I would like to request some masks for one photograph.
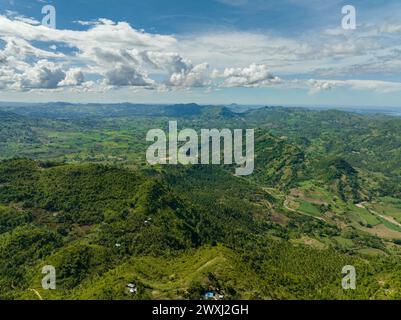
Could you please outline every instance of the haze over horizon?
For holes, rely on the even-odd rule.
[[[334,109],[348,111],[356,111],[354,110],[377,112],[400,116],[401,114],[401,106],[372,106],[366,105],[362,106],[358,105],[324,105],[316,104],[312,105],[292,104],[276,104],[266,103],[250,104],[242,103],[242,104],[233,102],[229,103],[199,103],[191,101],[185,102],[156,103],[148,102],[139,102],[123,101],[117,102],[109,101],[111,102],[99,101],[76,102],[70,101],[55,101],[47,100],[35,102],[19,101],[0,101],[0,106],[5,105],[31,105],[33,106],[43,104],[60,104],[83,105],[93,104],[110,105],[122,104],[139,105],[181,105],[196,104],[200,106],[225,106],[243,108],[251,108],[274,107],[295,108],[318,109]]]

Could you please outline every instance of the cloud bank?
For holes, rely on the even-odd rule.
[[[94,21],[76,21],[87,30],[62,30],[45,28],[32,18],[20,16],[13,11],[0,16],[0,90],[26,91],[47,90],[101,91],[125,88],[152,90],[189,90],[195,88],[215,89],[243,87],[250,88],[271,86],[305,88],[312,94],[342,88],[357,90],[368,90],[380,93],[401,91],[401,83],[388,81],[368,80],[353,80],[361,75],[401,71],[401,43],[398,39],[401,32],[401,25],[364,26],[358,33],[351,34],[341,29],[324,30],[315,34],[306,34],[296,38],[285,38],[272,35],[237,31],[179,36],[155,34],[136,29],[126,22],[116,22],[106,19]],[[240,5],[243,1],[227,1],[222,2]]]

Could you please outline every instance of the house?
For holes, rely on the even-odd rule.
[[[134,295],[137,293],[137,288],[135,284],[129,283],[127,286],[129,292]]]

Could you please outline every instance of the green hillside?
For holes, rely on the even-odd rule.
[[[225,107],[189,105],[179,106],[41,104],[32,109],[28,106],[1,107],[0,139],[3,150],[0,165],[0,299],[201,299],[206,291],[212,290],[227,299],[401,299],[400,271],[401,227],[401,173],[399,166],[401,143],[401,119],[341,112],[271,107],[236,113]],[[145,163],[146,131],[152,128],[166,128],[169,120],[177,120],[180,128],[255,128],[255,173],[246,177],[235,177],[231,166],[150,166]],[[358,289],[352,292],[341,289],[341,268],[346,265],[355,265],[358,273]],[[57,291],[41,289],[41,267],[52,264],[57,269]],[[135,295],[126,286],[132,282],[138,287]]]

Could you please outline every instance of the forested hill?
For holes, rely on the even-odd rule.
[[[400,298],[401,208],[401,119],[379,115],[364,115],[333,110],[320,111],[295,108],[268,107],[238,112],[225,106],[173,105],[81,105],[55,103],[35,105],[0,105],[0,299],[36,299],[38,293],[45,299],[170,299],[200,299],[210,290],[220,293],[227,299],[285,299]],[[147,131],[154,128],[167,128],[169,119],[177,121],[180,128],[255,128],[255,170],[252,176],[235,177],[231,166],[149,166],[144,158],[148,144],[145,139]],[[341,289],[341,267],[351,264],[358,268],[358,289],[350,293]],[[41,289],[41,267],[52,264],[57,269],[58,289],[52,292]],[[139,292],[133,296],[127,289],[127,283],[136,283]]]

